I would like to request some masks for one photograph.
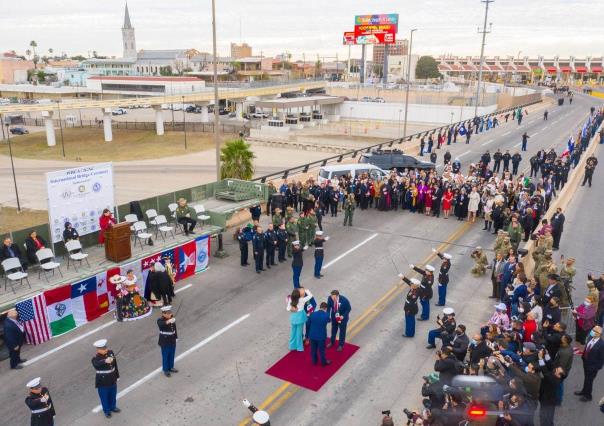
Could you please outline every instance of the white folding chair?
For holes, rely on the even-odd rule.
[[[50,248],[44,248],[37,251],[36,254],[40,268],[39,275],[39,279],[42,272],[44,272],[46,281],[49,282],[48,277],[48,272],[52,271],[54,277],[54,271],[58,270],[62,278],[62,273],[60,269],[60,264],[54,260],[54,254]]]
[[[134,239],[134,228],[132,225],[139,220],[136,214],[128,214],[124,216],[124,221],[129,223],[131,225],[130,227],[132,235],[132,239]]]
[[[75,261],[79,261],[80,265],[84,259],[90,269],[90,265],[87,259],[89,255],[83,252],[81,243],[77,240],[71,240],[67,242],[66,241],[65,246],[68,253],[68,259],[67,269],[69,269],[70,260],[74,260],[74,270],[78,271],[76,266]]]
[[[155,235],[157,240],[158,234],[162,236],[162,240],[165,241],[165,237],[171,232],[172,238],[175,238],[174,230],[174,226],[169,226],[166,217],[163,215],[159,215],[155,217],[156,227],[156,233]]]
[[[19,280],[19,284],[22,285],[24,280],[26,281],[30,289],[32,288],[28,279],[28,274],[24,271],[19,259],[17,258],[9,258],[4,260],[1,264],[4,271],[5,277],[5,291],[6,291],[9,280],[11,285],[11,289],[15,294],[13,283]]]
[[[172,203],[168,205],[168,208],[170,212],[170,222],[174,223],[175,229],[176,234],[179,230],[184,234],[184,229],[182,225],[177,221],[176,212],[177,207],[178,209],[178,204],[176,203]]]
[[[155,220],[158,215],[156,210],[154,209],[150,209],[145,212],[145,213],[147,217],[149,225],[153,226],[157,226],[157,224]]]
[[[203,227],[205,221],[212,219],[209,215],[205,214],[206,211],[204,206],[202,205],[195,205],[194,208],[197,215],[197,218],[200,222],[200,227]]]
[[[145,222],[143,221],[138,221],[133,224],[134,230],[134,235],[140,244],[141,250],[145,249],[143,247],[143,240],[147,241],[152,237],[151,233],[147,232],[147,227]]]

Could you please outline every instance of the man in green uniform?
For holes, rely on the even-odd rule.
[[[310,209],[307,215],[307,223],[308,227],[307,234],[306,238],[308,245],[314,245],[315,234],[317,226],[317,219],[315,214],[314,209]]]
[[[300,216],[298,219],[298,229],[299,239],[301,247],[305,247],[306,246],[308,241],[307,238],[309,226],[308,224],[308,220],[304,212],[300,212]]]
[[[347,226],[352,226],[352,220],[355,208],[356,208],[355,203],[354,195],[352,194],[348,194],[347,198],[345,199],[344,206],[344,226],[349,225]]]
[[[290,259],[292,256],[292,242],[297,240],[298,228],[298,224],[296,220],[293,216],[290,216],[288,223],[286,225],[286,230],[288,235],[287,244],[287,255]]]
[[[274,211],[274,213],[272,217],[272,223],[274,227],[274,229],[278,229],[281,224],[282,222],[283,224],[283,219],[281,215],[281,209],[279,208],[275,208]]]

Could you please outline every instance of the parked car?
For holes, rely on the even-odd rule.
[[[253,118],[260,119],[265,119],[269,117],[270,116],[266,113],[260,112],[255,112],[251,114],[252,119]]]
[[[127,114],[127,110],[123,108],[117,108],[112,110],[112,115],[116,116],[119,115],[123,115]]]
[[[377,97],[373,99],[373,102],[381,103],[385,103],[385,99],[381,97]]]
[[[26,129],[22,127],[14,127],[9,130],[11,134],[16,135],[24,135],[29,133],[30,132]]]
[[[372,102],[372,98],[367,96],[360,98],[361,103],[362,102]]]
[[[329,181],[336,181],[341,176],[348,176],[357,177],[366,174],[374,180],[378,181],[388,176],[388,173],[378,167],[371,164],[341,164],[327,165],[320,168],[317,180],[319,184],[326,183]]]
[[[427,170],[435,168],[435,164],[427,161],[424,161],[412,156],[404,154],[402,150],[392,149],[394,150],[375,150],[368,153],[364,153],[360,155],[359,163],[374,165],[384,170],[393,170],[402,171],[411,168]]]

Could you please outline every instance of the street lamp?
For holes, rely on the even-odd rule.
[[[184,96],[182,96],[182,105],[183,119],[183,123],[184,141],[184,145],[186,151],[187,149],[187,144],[186,125],[186,114],[184,100]]]
[[[10,138],[10,134],[9,130],[10,122],[5,122],[7,139],[8,139],[9,153],[13,178],[17,204],[17,211],[20,212],[21,210],[17,184],[13,159],[12,151],[12,147]]]
[[[59,123],[61,139],[62,155],[64,159],[66,155],[65,154],[64,140],[63,133],[62,122],[60,106],[60,100],[61,99],[57,100],[57,106],[59,118]]]
[[[352,124],[353,112],[354,108],[352,105],[350,108],[350,114],[349,131],[349,135],[352,136]]]
[[[401,135],[401,114],[403,110],[401,109],[399,109],[398,122],[398,136],[400,139]]]
[[[409,96],[410,84],[411,62],[412,43],[413,39],[413,33],[418,29],[411,29],[410,34],[410,39],[408,52],[407,69],[407,83],[405,101],[404,125],[403,134],[403,139],[407,134],[407,126],[408,108]]]
[[[220,163],[220,150],[219,127],[219,111],[218,88],[217,65],[217,52],[216,29],[215,0],[212,0],[212,26],[213,48],[213,71],[214,93],[214,135],[216,163],[216,167],[217,181],[220,181],[221,176]]]

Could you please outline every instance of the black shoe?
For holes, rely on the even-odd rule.
[[[107,412],[109,413],[104,413],[105,417],[107,418],[111,418],[112,414],[111,416],[111,412]]]
[[[256,270],[256,273],[260,274],[262,272],[260,270]]]
[[[587,402],[592,401],[592,398],[590,397],[582,396],[579,400],[582,402]]]
[[[23,369],[23,366],[18,364],[18,366],[17,364],[14,368],[13,366],[12,369]]]
[[[440,306],[438,307],[442,306],[446,306],[443,304],[435,304],[435,306]]]
[[[171,368],[169,371],[173,373],[178,373],[178,370],[174,368]]]
[[[407,338],[412,338],[415,336],[409,336],[405,334],[403,334],[402,337]]]
[[[584,396],[583,391],[576,391],[575,390],[574,395],[581,396],[583,396],[583,394]]]
[[[188,232],[191,234],[195,234],[197,233],[192,230]]]
[[[322,277],[319,275],[314,275],[314,278],[319,279]]]
[[[436,348],[436,346],[432,344],[431,344],[427,346],[426,345],[426,349],[432,349]]]
[[[262,271],[266,271],[265,267],[264,269],[263,267]]]
[[[330,360],[325,360],[327,361],[323,364],[321,365],[323,366],[327,366],[331,364],[333,362]]]
[[[171,377],[171,373],[168,371],[164,371],[163,374],[167,377]]]
[[[417,321],[426,321],[429,319],[426,319],[418,318]]]
[[[24,358],[20,358],[20,359],[19,363],[23,363],[27,361],[28,360]]]
[[[270,269],[272,267],[269,265],[267,265],[267,269]]]
[[[121,409],[120,409],[116,407],[117,408],[115,408],[112,410],[111,411],[115,413],[117,413],[121,412]]]

